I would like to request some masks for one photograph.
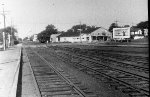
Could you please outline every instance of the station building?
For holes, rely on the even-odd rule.
[[[95,41],[107,41],[111,39],[112,37],[112,33],[110,32],[106,29],[102,27],[97,28],[96,30],[92,31],[85,31],[79,32],[81,31],[67,33],[63,33],[59,35],[57,34],[52,34],[50,40],[52,42],[69,42],[73,43],[78,42],[84,42],[89,43]]]
[[[107,41],[111,39],[112,39],[112,33],[107,30],[107,29],[100,27],[100,28],[96,30],[91,33],[91,37],[94,42],[94,40],[101,41]]]

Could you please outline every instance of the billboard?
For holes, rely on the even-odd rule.
[[[130,38],[130,27],[125,27],[127,28],[113,28],[113,38],[118,39]]]

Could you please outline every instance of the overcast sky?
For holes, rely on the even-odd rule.
[[[45,29],[45,28],[48,24],[52,24],[56,26],[56,28],[60,31],[65,31],[69,29],[74,25],[79,24],[80,20],[82,24],[83,24],[99,26],[103,26],[107,29],[109,28],[110,24],[117,20],[120,25],[124,25],[125,24],[130,25],[133,23],[134,25],[142,21],[147,21],[148,19],[148,7],[147,0],[1,0],[0,3],[0,10],[1,12],[3,8],[2,3],[6,4],[5,5],[4,8],[6,12],[6,26],[10,26],[11,24],[11,19],[15,28],[17,28],[20,37],[24,37],[30,35],[38,33]],[[4,27],[3,26],[3,17],[1,14],[0,19],[0,28]]]

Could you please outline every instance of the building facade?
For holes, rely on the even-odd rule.
[[[102,41],[107,41],[111,39],[112,37],[112,33],[110,32],[106,29],[101,27],[102,28],[100,28],[96,30],[91,33],[91,40],[92,40],[95,41],[93,40]]]
[[[38,41],[37,36],[37,34],[34,34],[33,37],[33,41]]]
[[[86,32],[79,33],[79,32],[74,33],[69,35],[61,34],[62,35],[52,34],[51,37],[51,41],[54,42],[69,42],[73,43],[80,42],[84,42],[89,43],[95,41],[107,41],[111,39],[112,37],[112,33],[107,30],[107,29],[101,27],[91,32],[86,33]]]
[[[144,38],[144,34],[140,28],[133,28],[133,26],[130,30],[131,34],[131,38],[134,39],[140,39]]]
[[[60,42],[60,39],[59,35],[61,34],[52,34],[50,37],[50,42],[54,43],[55,42]]]

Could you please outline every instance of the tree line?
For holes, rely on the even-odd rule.
[[[46,26],[45,30],[41,31],[38,35],[38,40],[43,43],[48,42],[46,41],[50,42],[50,35],[54,34],[58,34],[59,33],[68,35],[68,36],[73,33],[79,33],[80,29],[82,34],[82,32],[86,33],[87,31],[87,33],[96,29],[98,27],[92,26],[88,26],[85,24],[80,25],[79,23],[79,25],[75,25],[71,27],[71,28],[66,31],[58,31],[55,26],[51,24],[51,25]]]
[[[48,42],[46,41],[50,42],[50,37],[52,34],[56,34],[61,33],[62,35],[62,33],[69,36],[69,35],[77,33],[79,33],[79,31],[86,33],[91,32],[100,27],[93,26],[89,26],[85,24],[81,24],[80,26],[80,24],[72,26],[71,28],[66,31],[58,31],[56,27],[52,24],[48,25],[44,28],[46,29],[44,30],[37,34],[39,35],[37,36],[39,41],[45,43],[43,42]],[[143,21],[139,23],[135,26],[132,26],[133,27],[142,29],[142,30],[147,28],[148,30],[148,21]],[[129,27],[131,27],[128,25],[120,26],[116,23],[112,23],[109,28],[108,31],[112,32],[111,33],[113,32],[113,28]]]
[[[143,29],[148,29],[148,25],[149,27],[148,22],[149,21],[143,21],[139,23],[134,26],[131,26],[134,28],[139,28],[143,31],[145,30]],[[113,32],[113,28],[118,28],[127,27],[131,27],[129,25],[120,26],[116,23],[112,23],[109,28],[108,30],[111,32]]]
[[[0,40],[2,43],[3,39],[3,32],[5,32],[5,38],[8,39],[8,34],[11,35],[11,40],[16,41],[17,39],[15,35],[15,33],[18,33],[17,29],[16,29],[13,27],[8,26],[8,27],[0,29]]]

